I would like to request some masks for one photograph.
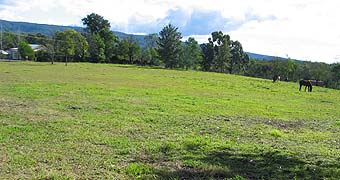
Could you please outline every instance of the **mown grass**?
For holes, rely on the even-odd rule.
[[[189,71],[166,70],[123,65],[90,64],[74,63],[66,67],[62,64],[51,65],[47,63],[17,62],[0,62],[0,177],[6,179],[244,179],[340,179],[340,173],[340,122],[340,91],[317,87],[313,88],[313,93],[299,92],[297,83],[275,82],[267,80],[223,74]]]

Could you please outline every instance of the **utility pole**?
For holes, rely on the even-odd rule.
[[[2,23],[1,25],[1,31],[0,36],[1,40],[0,41],[1,41],[0,46],[0,52],[1,58],[2,60],[4,52],[3,49],[3,34]]]
[[[18,32],[18,43],[17,44],[18,50],[17,55],[18,53],[18,58],[16,59],[20,60],[21,58],[21,56],[19,52],[19,45],[21,40],[20,37],[21,33],[20,35],[20,27],[19,25]]]
[[[1,23],[1,48],[0,46],[1,50],[0,48],[1,52],[3,49],[3,27]]]

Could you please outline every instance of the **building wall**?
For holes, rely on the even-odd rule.
[[[20,58],[20,56],[17,49],[10,49],[9,54],[9,59],[15,60],[19,60]]]

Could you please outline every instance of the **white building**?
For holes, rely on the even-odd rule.
[[[18,51],[18,48],[10,48],[8,52],[9,58],[9,59],[14,60],[19,60],[23,58],[24,57],[21,57]],[[43,45],[35,44],[29,44],[29,46],[34,50],[32,51],[37,52],[45,48],[44,47]]]

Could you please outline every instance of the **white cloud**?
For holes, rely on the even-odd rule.
[[[232,39],[239,40],[247,51],[279,56],[284,56],[288,55],[292,58],[315,61],[334,62],[339,60],[340,48],[340,14],[338,10],[340,3],[336,0],[287,0],[283,1],[271,0],[244,0],[238,1],[228,0],[155,0],[45,0],[17,0],[0,2],[0,19],[64,25],[81,25],[81,18],[92,12],[98,13],[110,21],[113,29],[131,33],[152,33],[160,31],[161,27],[170,22],[178,26],[187,34],[196,37],[199,42],[206,41],[210,34],[205,31],[220,30],[231,35]],[[202,18],[200,22],[197,17]]]
[[[255,21],[248,22],[237,30],[229,33],[235,38],[240,40],[248,51],[283,56],[287,54],[292,58],[315,61],[334,62],[336,61],[336,55],[339,54],[340,48],[340,26],[337,22],[340,17],[340,15],[336,9],[339,6],[336,1],[327,1],[327,3],[315,1],[314,2],[302,4],[293,4],[283,9],[286,9],[286,13],[281,13],[279,12],[274,15],[278,18],[273,21],[267,21],[263,22]]]

